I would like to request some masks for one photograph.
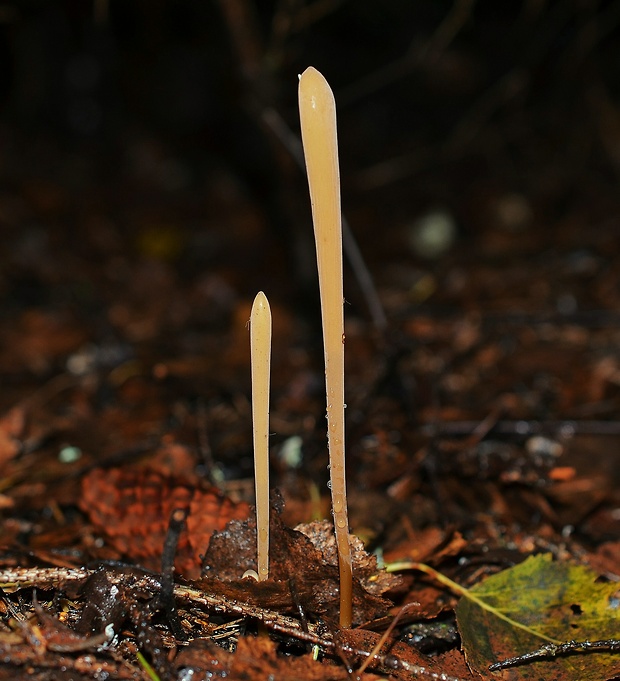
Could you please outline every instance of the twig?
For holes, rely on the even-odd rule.
[[[370,658],[372,666],[391,671],[403,671],[412,675],[435,681],[464,681],[441,672],[435,672],[421,665],[413,665],[394,655],[384,655],[359,649],[346,642],[346,637],[340,636],[337,644],[333,634],[320,625],[307,622],[307,632],[300,621],[288,616],[215,594],[211,594],[192,586],[175,584],[173,596],[182,602],[202,607],[216,614],[255,619],[273,631],[319,647],[333,655],[338,655],[337,651],[361,658]],[[0,588],[13,590],[35,586],[39,588],[63,588],[67,585],[83,583],[98,570],[79,568],[0,568]],[[136,568],[124,568],[115,570],[107,570],[106,575],[110,585],[125,583],[130,578],[132,587],[152,593],[156,593],[161,590],[161,581],[157,576]]]
[[[219,4],[232,38],[241,70],[245,78],[252,80],[258,76],[261,70],[261,63],[264,50],[254,6],[245,0],[219,0]]]
[[[204,402],[201,398],[197,404],[196,413],[198,444],[198,450],[202,460],[206,467],[208,477],[211,483],[216,487],[221,487],[224,477],[220,465],[215,461],[209,439],[207,424],[207,411]]]
[[[422,60],[435,60],[444,53],[450,44],[455,38],[470,18],[475,4],[477,0],[455,0],[454,5],[435,31],[433,35],[422,52],[420,56]]]
[[[509,667],[529,663],[536,660],[554,658],[569,653],[583,653],[594,652],[598,650],[604,650],[612,652],[620,651],[620,639],[607,639],[609,640],[589,641],[578,642],[574,640],[566,643],[558,644],[549,643],[542,646],[539,649],[495,663],[489,666],[489,671],[498,671],[503,670]]]
[[[408,49],[401,57],[380,67],[349,86],[339,94],[339,98],[344,108],[410,75],[413,71],[423,68],[427,62],[438,59],[447,49],[462,29],[470,17],[476,0],[455,0],[453,6],[421,49],[416,49],[416,43],[413,39]]]
[[[365,661],[359,668],[357,674],[361,675],[365,670],[374,656],[378,655],[381,648],[390,635],[398,622],[407,611],[418,605],[417,603],[408,603],[400,609],[397,615],[393,619],[388,627],[380,638],[368,657]]]
[[[174,561],[181,533],[185,527],[185,523],[189,509],[177,508],[172,511],[165,539],[162,555],[162,572],[160,598],[172,632],[177,640],[185,640],[185,635],[178,614],[174,598]]]

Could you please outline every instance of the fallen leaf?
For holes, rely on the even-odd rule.
[[[247,602],[278,611],[296,611],[296,601],[309,613],[334,622],[338,620],[339,608],[339,575],[332,524],[325,522],[310,523],[291,530],[281,520],[282,501],[278,494],[273,494],[270,521],[269,579],[259,582],[240,578],[246,570],[256,569],[256,526],[254,517],[243,521],[234,520],[223,530],[213,533],[203,564],[203,579],[199,583],[203,590],[223,592],[230,598]],[[351,534],[350,538],[353,560],[353,610],[355,623],[371,621],[387,612],[393,603],[384,598],[380,595],[400,583],[400,579],[377,569],[376,558],[366,553],[361,542]]]
[[[500,673],[490,673],[487,668],[495,662],[539,649],[542,644],[617,638],[620,627],[620,602],[617,583],[597,582],[598,575],[588,568],[566,562],[553,562],[550,553],[527,558],[523,563],[499,573],[474,586],[461,600],[456,610],[458,626],[468,664],[485,678],[504,679],[511,681],[519,679],[555,681],[599,681],[612,678],[620,672],[620,656],[609,652],[579,653],[538,661],[504,670]]]
[[[95,468],[83,478],[80,507],[89,517],[96,529],[106,536],[111,545],[123,556],[128,556],[145,568],[160,570],[162,552],[170,515],[174,508],[188,509],[188,517],[177,548],[175,567],[186,579],[199,577],[201,555],[206,551],[213,531],[224,529],[229,520],[245,518],[249,515],[249,506],[243,502],[235,503],[215,488],[204,489],[188,484],[184,480],[165,476],[159,470],[124,468]]]

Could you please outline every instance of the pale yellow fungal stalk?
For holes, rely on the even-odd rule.
[[[272,323],[270,307],[267,298],[262,291],[256,295],[252,308],[250,320],[250,334],[252,390],[253,440],[254,448],[257,538],[257,564],[259,581],[267,579],[269,570],[269,398]]]
[[[321,303],[326,379],[328,433],[332,506],[339,560],[340,584],[340,626],[349,627],[352,621],[352,571],[351,552],[348,540],[348,517],[346,496],[344,412],[344,339],[342,236],[339,173],[335,103],[333,94],[325,78],[311,66],[299,78],[299,103],[302,137],[311,199],[317,256]]]

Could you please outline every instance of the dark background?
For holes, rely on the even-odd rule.
[[[491,205],[504,194],[522,199],[521,207],[536,217],[527,226],[544,229],[554,241],[553,225],[571,212],[584,210],[590,223],[616,219],[615,190],[618,156],[618,4],[583,0],[503,2],[296,2],[134,1],[76,2],[26,2],[4,4],[1,29],[2,178],[6,188],[34,170],[72,184],[66,190],[80,193],[87,181],[103,183],[109,190],[99,210],[123,232],[138,236],[146,229],[125,216],[129,204],[158,203],[183,236],[174,248],[186,259],[182,267],[193,272],[212,260],[203,243],[213,241],[213,224],[201,236],[199,224],[210,212],[225,231],[225,222],[214,203],[224,190],[216,187],[227,176],[254,209],[267,243],[286,247],[272,259],[284,276],[310,281],[312,264],[299,255],[309,226],[303,177],[262,116],[268,109],[297,136],[296,78],[310,64],[320,69],[332,84],[338,102],[344,207],[369,262],[391,258],[410,266],[419,256],[408,247],[407,226],[426,210],[443,206],[455,220],[461,240],[498,229]],[[241,286],[248,295],[258,282],[250,275]],[[541,243],[526,229],[522,240]],[[254,253],[239,254],[239,264]]]

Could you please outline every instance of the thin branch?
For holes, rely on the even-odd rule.
[[[499,671],[514,666],[528,664],[534,661],[554,658],[563,655],[574,653],[587,653],[599,651],[615,652],[620,651],[620,639],[607,639],[609,640],[589,641],[578,642],[574,640],[566,643],[558,644],[545,644],[536,650],[495,663],[489,666],[489,671]]]
[[[334,634],[321,625],[307,622],[307,631],[300,621],[286,615],[218,595],[205,592],[193,586],[175,584],[174,597],[184,603],[202,607],[215,614],[251,618],[258,621],[270,630],[319,647],[335,657],[339,651],[363,659],[370,658],[372,667],[392,671],[403,671],[414,676],[439,681],[464,681],[459,678],[435,671],[421,665],[414,665],[394,655],[384,655],[360,649],[346,642],[346,632],[341,634],[336,642]],[[0,568],[0,588],[11,590],[35,586],[39,588],[64,588],[69,584],[77,585],[95,574],[98,570],[82,568]],[[106,569],[106,576],[110,585],[127,583],[130,579],[131,587],[154,594],[162,590],[159,577],[138,568],[128,566],[120,569]]]

